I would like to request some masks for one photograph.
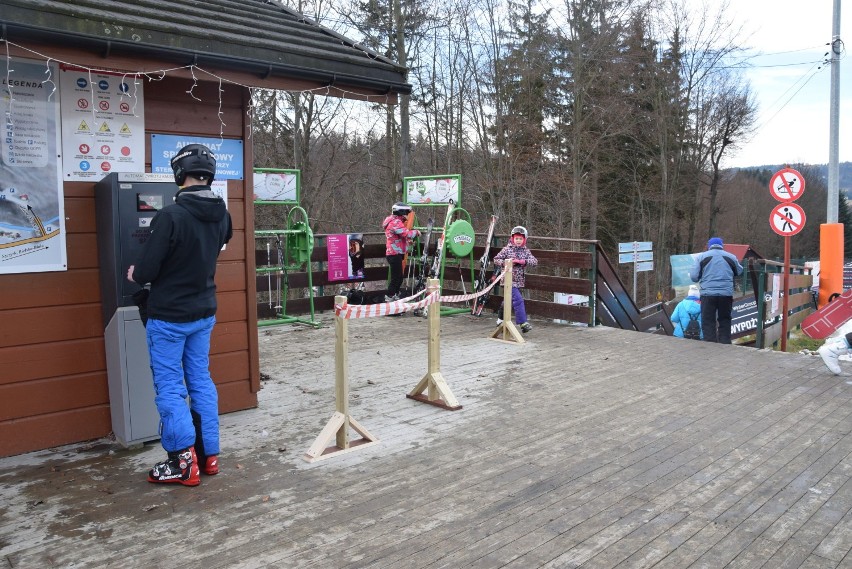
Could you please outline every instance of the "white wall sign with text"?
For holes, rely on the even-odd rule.
[[[134,76],[105,72],[93,72],[68,66],[60,74],[60,96],[62,119],[63,176],[66,181],[98,181],[111,172],[145,172],[145,143],[143,83]]]

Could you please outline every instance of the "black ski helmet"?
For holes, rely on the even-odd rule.
[[[401,202],[396,202],[392,207],[392,215],[407,216],[412,211],[412,207],[408,204]]]
[[[522,235],[525,240],[528,236],[528,233],[526,228],[522,226],[515,226],[511,231],[511,236],[518,235]]]
[[[187,175],[206,179],[208,185],[212,183],[216,172],[216,160],[211,150],[206,146],[199,144],[191,144],[180,149],[176,155],[171,159],[170,163],[174,173],[175,181],[178,186],[183,186]]]

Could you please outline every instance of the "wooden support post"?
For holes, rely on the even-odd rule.
[[[450,410],[458,410],[462,408],[447,384],[440,370],[440,302],[435,302],[428,311],[428,326],[429,330],[428,349],[428,370],[426,374],[417,385],[406,397]],[[440,290],[440,281],[436,279],[429,279],[427,287],[428,295]],[[427,390],[427,395],[423,395],[423,390]]]
[[[504,280],[503,284],[504,292],[502,321],[491,335],[492,339],[514,343],[525,343],[523,336],[512,321],[512,269],[513,263],[511,259],[506,259],[504,266]]]
[[[378,440],[353,418],[349,414],[348,341],[348,320],[339,316],[335,316],[335,404],[336,410],[328,423],[303,457],[307,462],[314,462],[375,444]],[[350,425],[362,438],[353,441],[349,441],[349,429]],[[344,305],[348,302],[346,296],[336,296],[334,300],[335,306]],[[330,446],[331,440],[335,439],[335,444]]]

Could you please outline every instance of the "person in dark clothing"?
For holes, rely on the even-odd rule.
[[[731,326],[734,282],[734,278],[742,274],[743,268],[733,254],[724,251],[722,238],[714,237],[708,241],[707,251],[699,254],[690,272],[691,281],[700,283],[701,297],[701,322],[703,341],[731,344]]]
[[[212,152],[204,145],[192,144],[181,149],[171,160],[176,182],[181,188],[175,196],[175,203],[160,210],[150,223],[151,233],[134,265],[129,266],[126,278],[141,285],[151,284],[147,304],[146,332],[155,390],[155,402],[160,416],[161,442],[168,455],[167,459],[154,465],[148,474],[148,481],[156,483],[177,483],[189,486],[200,485],[199,471],[209,475],[218,474],[219,435],[218,394],[209,372],[210,337],[214,326],[217,306],[214,280],[219,252],[232,236],[232,222],[224,201],[212,192],[210,185],[215,177],[216,162]]]

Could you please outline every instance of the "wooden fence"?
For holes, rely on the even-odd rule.
[[[661,303],[641,309],[637,307],[617,275],[615,268],[603,252],[598,241],[531,237],[529,241],[532,253],[539,259],[539,265],[527,273],[525,290],[527,313],[540,317],[582,323],[592,326],[599,324],[642,331],[658,331],[671,335],[672,326]],[[315,311],[332,310],[335,295],[362,282],[369,295],[384,295],[388,275],[383,232],[364,233],[365,279],[330,280],[327,269],[328,250],[326,244],[327,235],[316,234],[311,260]],[[274,319],[278,313],[276,309],[279,286],[287,290],[286,315],[307,314],[310,310],[310,301],[305,293],[308,285],[307,273],[303,270],[259,274],[257,278],[258,304],[258,319]],[[484,253],[484,246],[475,246],[471,257],[459,259],[448,257],[445,270],[443,294],[459,294],[472,291],[471,262],[472,257],[474,273],[478,273],[478,261]],[[279,265],[275,246],[268,247],[262,239],[257,239],[256,265],[259,270]],[[584,296],[595,300],[585,305],[569,305],[553,301],[556,293]],[[497,309],[501,300],[499,295],[492,295],[486,309]],[[490,259],[503,247],[499,239],[495,239],[490,250]],[[480,243],[486,235],[478,234]],[[434,244],[429,256],[434,254]]]

